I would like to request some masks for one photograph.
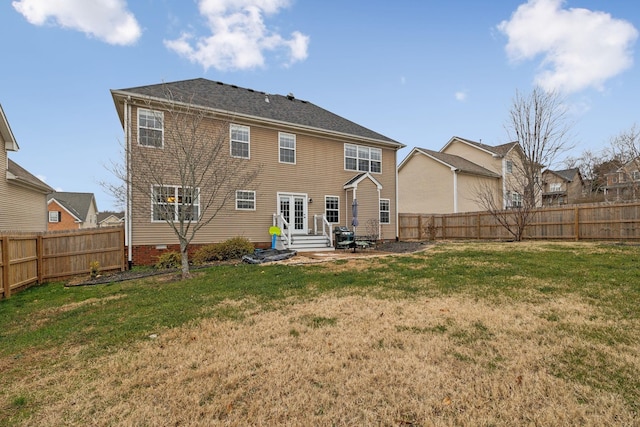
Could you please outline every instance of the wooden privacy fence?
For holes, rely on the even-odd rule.
[[[594,240],[640,240],[640,202],[610,205],[576,205],[535,209],[531,222],[525,229],[524,239]],[[447,214],[399,214],[399,240],[472,239],[480,239],[485,240],[514,238],[503,228],[489,212],[475,212],[471,213]]]
[[[99,263],[99,271],[126,270],[124,238],[124,227],[113,227],[61,232],[40,233],[0,234],[0,298],[7,298],[14,292],[35,284],[77,275],[90,273],[90,263],[95,262]]]

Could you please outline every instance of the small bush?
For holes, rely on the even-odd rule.
[[[159,257],[157,261],[154,266],[158,269],[177,268],[181,268],[181,254],[176,251],[163,252]]]
[[[197,264],[201,264],[214,261],[220,261],[234,259],[239,259],[246,255],[254,252],[255,248],[253,244],[248,239],[241,237],[235,237],[220,243],[204,246],[200,248],[194,253],[193,262]]]

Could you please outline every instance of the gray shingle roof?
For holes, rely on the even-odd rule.
[[[579,169],[577,168],[570,168],[572,169],[568,169],[556,171],[550,171],[558,175],[564,179],[569,182],[572,182],[575,177],[578,172],[579,174]]]
[[[55,192],[47,195],[47,202],[49,202],[52,198],[75,216],[82,221],[86,221],[88,212],[94,197],[93,193],[63,192]]]
[[[8,172],[15,176],[16,181],[27,184],[31,187],[34,187],[44,193],[54,191],[54,189],[23,168],[12,160],[8,158]]]
[[[116,90],[112,90],[112,94],[128,94],[161,99],[171,99],[211,109],[278,122],[340,133],[373,140],[402,148],[404,145],[390,138],[366,128],[304,100],[297,99],[291,95],[286,96],[262,92],[201,78],[188,80],[144,86]]]
[[[421,148],[417,148],[420,150],[434,158],[439,160],[463,173],[492,177],[493,178],[499,178],[500,175],[459,156]]]

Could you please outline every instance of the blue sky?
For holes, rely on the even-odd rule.
[[[271,93],[295,95],[407,145],[399,154],[398,162],[415,146],[438,150],[454,135],[494,145],[509,141],[504,125],[516,89],[527,94],[535,85],[560,91],[567,97],[576,148],[568,156],[601,149],[614,136],[639,122],[640,83],[637,42],[640,26],[640,2],[625,0],[451,0],[373,0],[14,0],[0,3],[0,38],[3,42],[0,71],[0,100],[21,150],[9,157],[59,191],[94,192],[100,211],[114,208],[114,202],[98,183],[115,180],[105,166],[118,158],[123,135],[109,90],[200,77]]]

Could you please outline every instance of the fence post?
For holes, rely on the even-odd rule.
[[[574,209],[574,233],[575,239],[577,242],[580,238],[580,234],[579,213],[579,208],[576,206]]]
[[[422,233],[423,228],[422,221],[422,215],[420,214],[418,214],[418,240],[420,240],[421,241],[423,237],[423,231]]]
[[[442,239],[445,240],[446,238],[446,215],[443,215],[441,216],[442,220]]]
[[[479,211],[477,214],[477,239],[480,240],[481,238],[481,214]]]
[[[43,238],[41,234],[39,234],[36,239],[37,273],[37,283],[42,285],[43,281],[43,267],[44,269],[43,262]]]
[[[10,238],[8,236],[4,236],[1,241],[2,249],[2,261],[3,269],[2,269],[4,293],[4,298],[9,298],[11,293],[11,285],[9,281],[10,260],[9,253],[9,242]]]

